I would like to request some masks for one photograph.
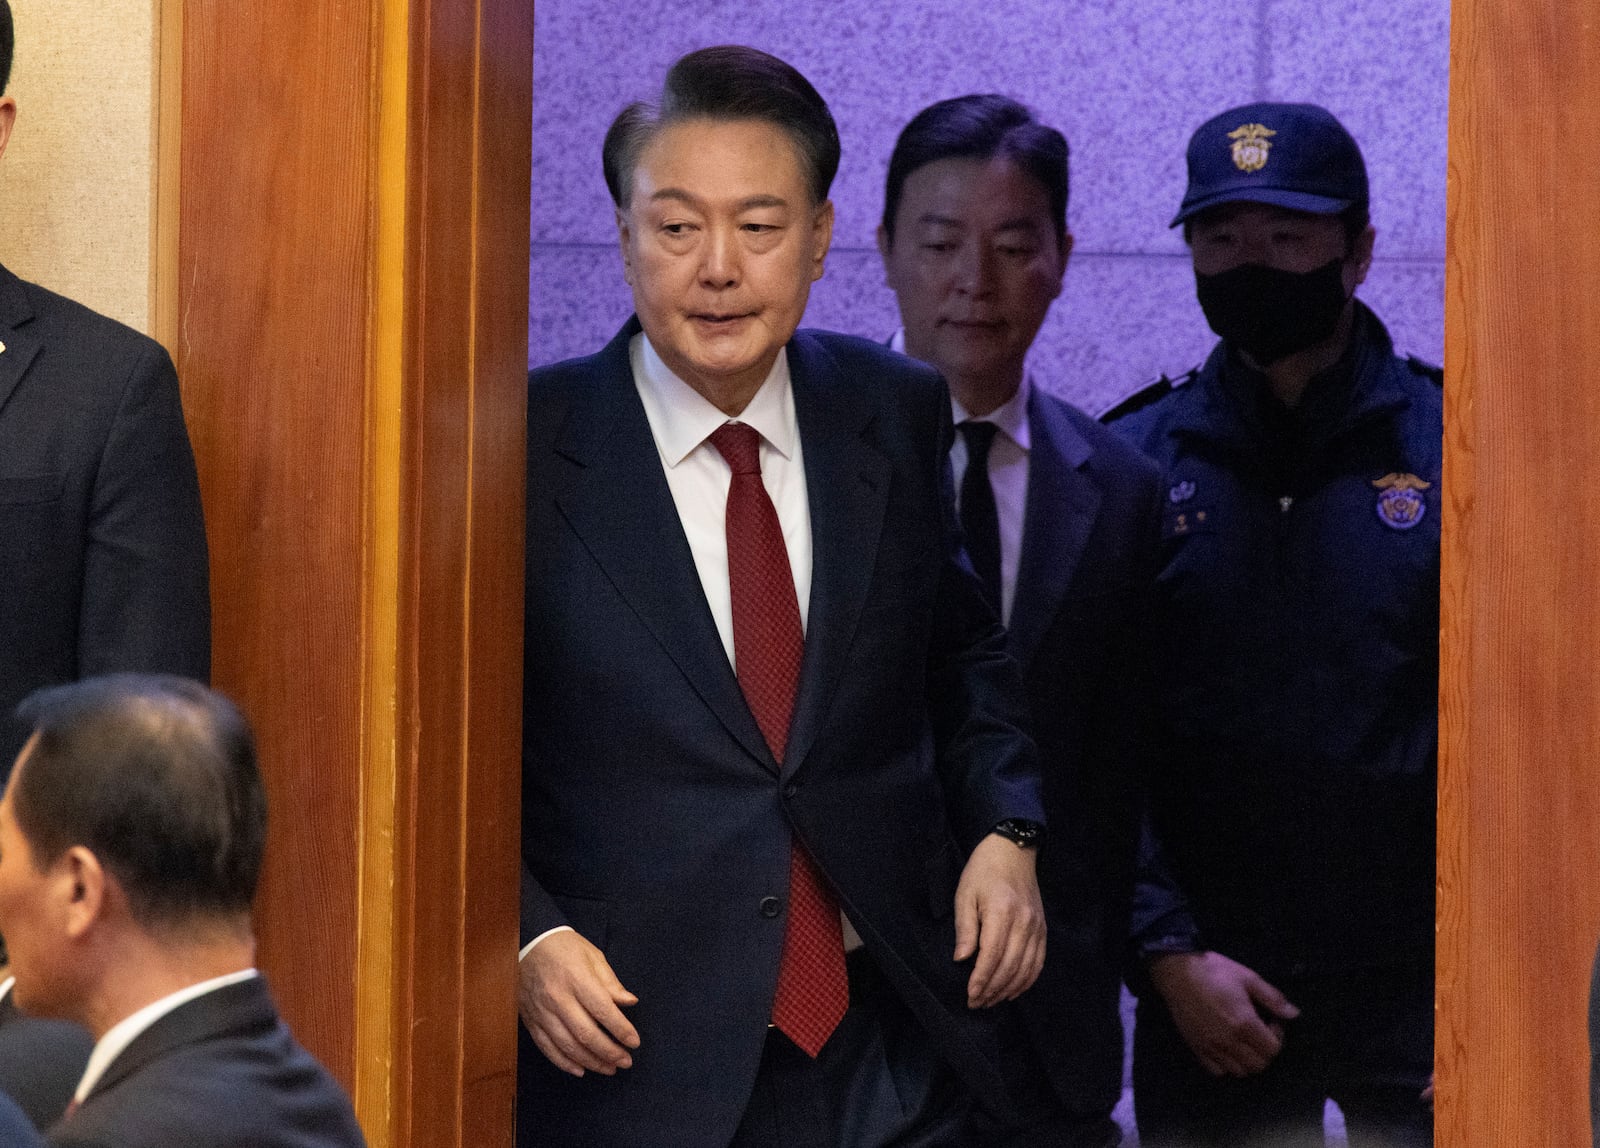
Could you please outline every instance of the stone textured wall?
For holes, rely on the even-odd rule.
[[[848,0],[712,0],[674,10],[633,0],[539,0],[536,10],[530,322],[530,365],[597,350],[631,312],[598,159],[609,119],[629,100],[654,94],[669,63],[688,49],[739,41],[773,52],[799,67],[829,102],[840,126],[845,155],[834,191],[838,223],[826,275],[813,291],[806,324],[884,338],[899,324],[874,245],[888,155],[905,120],[937,98],[994,90],[1020,99],[1066,133],[1073,150],[1069,226],[1077,241],[1062,294],[1035,345],[1033,366],[1045,385],[1094,412],[1161,372],[1179,372],[1199,361],[1213,340],[1198,307],[1182,238],[1166,226],[1183,194],[1185,144],[1195,126],[1227,107],[1259,99],[1309,100],[1330,107],[1362,144],[1372,179],[1378,258],[1362,294],[1388,323],[1399,347],[1437,362],[1442,354],[1449,0],[1021,0],[922,0],[874,5]]]

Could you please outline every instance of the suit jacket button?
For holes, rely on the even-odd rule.
[[[785,797],[791,799],[795,797],[799,790],[798,784],[791,782],[785,786],[783,793]]]
[[[777,917],[781,911],[781,900],[776,897],[769,896],[762,899],[760,903],[760,912],[763,917],[769,919]]]

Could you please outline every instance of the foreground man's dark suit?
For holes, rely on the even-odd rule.
[[[346,1096],[323,1068],[297,1043],[279,1019],[264,979],[258,977],[205,994],[171,1011],[134,1039],[113,1061],[77,1110],[50,1130],[50,1148],[356,1148],[365,1144]]]
[[[0,1002],[0,1091],[11,1097],[37,1128],[47,1128],[62,1116],[84,1072],[94,1042],[87,1032],[72,1023],[28,1017],[16,1008],[9,993]]]
[[[1030,744],[1019,732],[1021,686],[975,580],[958,556],[945,459],[951,435],[948,395],[935,373],[865,340],[803,331],[787,347],[812,520],[813,583],[799,694],[781,774],[746,705],[711,616],[628,364],[633,321],[600,353],[530,375],[522,911],[523,941],[567,922],[599,947],[639,1003],[628,1011],[643,1041],[630,1070],[573,1080],[550,1067],[525,1038],[518,1122],[525,1144],[695,1148],[727,1145],[747,1103],[765,1042],[784,927],[791,831],[808,846],[887,980],[969,1087],[1000,1098],[990,1017],[965,1006],[970,963],[954,964],[953,892],[967,852],[1003,818],[1043,819]]]
[[[7,1096],[0,1094],[0,1144],[8,1148],[43,1148],[44,1142],[19,1106]]]
[[[1120,996],[1144,767],[1140,738],[1145,690],[1139,678],[1141,630],[1156,569],[1160,516],[1160,473],[1156,464],[1085,414],[1034,387],[1027,407],[1031,442],[1021,551],[1007,648],[1023,668],[1041,764],[1048,830],[1038,866],[1049,931],[1046,962],[1039,979],[1015,1006],[1032,1046],[1027,1053],[1049,1078],[1050,1106],[1067,1118],[1067,1129],[1092,1141],[1117,1135],[1109,1115],[1121,1096],[1123,1060]]]
[[[10,717],[20,699],[37,688],[113,671],[169,672],[203,680],[208,677],[210,650],[207,551],[194,463],[183,419],[176,376],[166,352],[154,341],[63,297],[24,282],[0,266],[0,588],[0,778],[5,777],[27,734]]]

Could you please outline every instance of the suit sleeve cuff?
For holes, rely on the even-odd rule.
[[[560,925],[542,932],[523,946],[519,952],[518,961],[523,960],[534,947],[551,935],[560,932],[571,932],[575,931],[571,925]]]

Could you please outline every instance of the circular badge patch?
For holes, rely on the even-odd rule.
[[[1410,530],[1419,524],[1425,516],[1426,504],[1420,493],[1413,489],[1395,487],[1384,490],[1379,494],[1376,504],[1377,517],[1388,527],[1398,530]]]

